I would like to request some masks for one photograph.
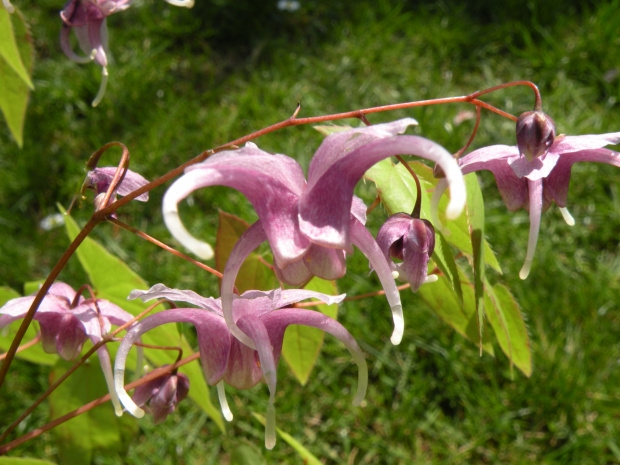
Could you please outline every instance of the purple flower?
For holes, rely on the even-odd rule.
[[[620,142],[620,132],[597,135],[570,136],[560,135],[554,138],[552,143],[545,149],[545,142],[552,131],[552,120],[547,116],[545,120],[534,121],[528,133],[517,138],[521,147],[500,145],[485,147],[472,152],[458,161],[464,174],[486,169],[493,173],[500,193],[508,209],[514,211],[523,208],[529,210],[530,230],[525,262],[519,274],[522,280],[528,276],[532,264],[539,233],[541,213],[549,208],[553,201],[557,204],[567,224],[574,225],[574,220],[566,208],[566,204],[572,165],[577,162],[588,161],[605,163],[620,167],[620,153],[602,147]],[[441,180],[434,193],[432,203],[436,206],[446,184]],[[528,159],[528,149],[532,159]]]
[[[112,14],[128,9],[133,0],[68,0],[60,14],[63,24],[60,40],[61,48],[68,58],[79,63],[87,63],[93,60],[102,67],[102,79],[98,93],[92,103],[93,108],[101,102],[104,95],[108,79],[108,36],[106,18]],[[75,31],[80,49],[87,55],[81,56],[73,51],[69,40],[71,29]],[[183,7],[191,8],[194,4],[194,0],[165,0],[170,4]],[[2,0],[6,4],[8,0]]]
[[[136,388],[132,400],[138,406],[143,407],[148,403],[145,409],[153,415],[154,424],[162,423],[166,419],[168,415],[174,412],[178,403],[187,397],[189,391],[190,383],[189,378],[185,375],[175,371],[154,379]]]
[[[333,133],[324,140],[311,161],[306,182],[302,168],[295,160],[287,156],[270,154],[249,143],[242,149],[218,153],[200,164],[192,166],[166,192],[163,202],[164,220],[174,237],[204,260],[212,256],[211,246],[191,236],[181,223],[178,212],[178,203],[192,192],[202,187],[221,185],[232,187],[243,193],[253,205],[259,218],[239,240],[232,252],[225,268],[221,291],[224,315],[232,333],[251,348],[251,341],[235,326],[231,316],[234,280],[244,259],[263,242],[268,240],[274,255],[274,267],[280,279],[289,285],[298,286],[308,281],[314,276],[329,280],[339,279],[346,272],[345,253],[352,253],[354,244],[366,255],[381,282],[392,310],[395,325],[392,341],[396,345],[401,341],[404,326],[400,298],[388,264],[373,237],[364,226],[366,206],[354,194],[355,186],[368,168],[383,159],[400,154],[414,154],[437,163],[443,168],[451,188],[450,217],[457,217],[464,205],[465,190],[461,172],[454,158],[438,144],[419,136],[397,135],[416,122],[410,118],[394,122]]]
[[[95,344],[102,340],[103,336],[110,331],[111,324],[121,325],[131,320],[133,316],[107,300],[99,299],[95,301],[78,295],[70,286],[64,283],[58,282],[52,285],[40,305],[34,317],[39,323],[43,350],[48,353],[58,353],[64,360],[72,360],[78,357],[87,338]],[[35,298],[34,294],[29,296],[12,299],[5,304],[0,310],[0,329],[17,320],[23,318],[26,314]],[[113,405],[117,414],[123,413],[120,403],[115,393],[108,348],[104,345],[97,350],[101,366],[109,388]]]
[[[94,59],[102,68],[102,79],[99,91],[91,104],[96,107],[103,98],[108,78],[107,66],[108,62],[107,54],[108,50],[107,44],[108,40],[106,18],[113,13],[127,9],[130,5],[131,0],[68,0],[60,14],[63,24],[60,41],[63,52],[72,60],[81,63],[86,63]],[[74,29],[81,49],[87,56],[79,56],[72,49],[69,40],[71,29]]]
[[[116,167],[97,168],[88,172],[82,190],[91,189],[95,191],[95,209],[98,210],[101,208],[101,204],[118,168]],[[147,180],[139,174],[130,170],[126,170],[125,176],[123,177],[122,181],[117,187],[112,196],[113,201],[116,194],[124,196],[149,183]],[[134,199],[145,203],[149,199],[148,192],[147,191]]]
[[[435,246],[435,231],[430,221],[416,218],[404,213],[396,213],[388,218],[377,233],[377,241],[392,269],[400,277],[409,282],[412,291],[416,292],[423,283],[437,280],[435,276],[427,277],[428,263]],[[392,258],[399,259],[400,263],[391,262]]]
[[[120,345],[114,367],[116,391],[125,408],[135,417],[141,417],[145,414],[124,391],[124,374],[126,358],[132,345],[140,335],[163,324],[177,322],[192,323],[196,328],[201,362],[207,383],[217,386],[218,395],[224,416],[229,421],[233,419],[225,397],[224,382],[238,389],[249,389],[262,380],[267,384],[270,394],[269,405],[267,413],[265,446],[270,450],[275,444],[275,410],[274,405],[277,379],[276,373],[285,331],[289,325],[303,325],[318,328],[333,335],[343,342],[351,353],[359,368],[358,387],[353,405],[360,405],[365,395],[367,384],[367,367],[361,350],[352,336],[341,324],[319,312],[300,308],[287,308],[293,303],[309,298],[316,298],[328,304],[339,303],[345,296],[331,296],[307,290],[248,291],[233,300],[233,316],[237,325],[252,342],[256,350],[249,348],[234,337],[228,329],[222,312],[220,299],[205,298],[192,291],[171,289],[161,284],[157,284],[147,291],[133,291],[128,299],[140,298],[144,301],[159,298],[186,302],[201,308],[179,308],[166,310],[147,317],[130,329]]]

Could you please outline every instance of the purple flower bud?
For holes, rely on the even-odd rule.
[[[132,400],[139,406],[143,406],[148,403],[146,410],[150,412],[153,416],[153,420],[155,424],[163,423],[168,415],[174,412],[178,403],[187,397],[189,391],[190,383],[188,377],[181,373],[173,372],[157,378],[136,388]]]
[[[377,243],[390,263],[393,271],[398,273],[401,278],[409,282],[413,293],[427,280],[427,269],[429,260],[434,250],[435,244],[435,232],[431,223],[427,220],[414,218],[406,213],[398,213],[388,218],[379,231],[377,237]],[[391,262],[390,259],[397,259],[403,261],[399,263]]]
[[[517,120],[516,129],[517,144],[519,149],[520,155],[525,157],[529,161],[544,154],[550,147],[554,141],[556,133],[555,123],[550,117],[541,111],[530,111],[522,114]]]

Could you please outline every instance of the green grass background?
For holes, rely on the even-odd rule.
[[[0,283],[21,290],[24,282],[44,278],[68,244],[62,228],[43,232],[38,222],[56,211],[56,201],[68,205],[83,176],[88,155],[105,143],[116,139],[130,147],[132,168],[151,180],[201,152],[288,117],[300,101],[302,117],[406,101],[460,95],[509,81],[529,79],[540,85],[545,111],[554,118],[559,132],[576,135],[620,131],[620,1],[519,2],[397,1],[303,1],[298,12],[278,11],[275,1],[198,0],[193,10],[177,9],[159,0],[142,0],[108,20],[112,60],[108,92],[98,109],[89,108],[99,84],[100,70],[96,65],[76,65],[65,58],[58,47],[60,1],[16,1],[31,27],[35,49],[34,85],[26,121],[24,149],[19,150],[4,126],[0,127]],[[283,364],[279,369],[278,426],[295,437],[325,463],[448,464],[467,463],[620,464],[620,246],[620,171],[598,163],[575,165],[568,206],[578,225],[568,228],[555,206],[543,216],[540,240],[532,272],[526,282],[517,278],[525,253],[528,229],[526,212],[508,213],[488,172],[480,175],[485,194],[488,237],[504,268],[504,275],[493,278],[510,286],[527,317],[535,369],[531,379],[511,370],[504,355],[478,357],[478,349],[444,324],[413,295],[405,291],[406,331],[401,346],[390,345],[391,321],[383,297],[341,305],[340,318],[368,354],[370,385],[364,408],[351,407],[355,369],[343,347],[329,339],[307,386],[299,386]],[[267,463],[300,463],[300,459],[281,439],[273,451],[262,451],[263,429],[250,412],[264,413],[268,397],[266,386],[228,393],[236,417],[225,436],[187,401],[160,427],[145,419],[139,422],[141,433],[124,456],[101,454],[94,463],[210,464],[227,463],[240,442],[261,453]],[[208,295],[217,294],[217,280],[123,232],[104,224],[93,235],[128,263],[150,283],[162,282]],[[370,116],[373,124],[411,115],[421,123],[416,131],[455,152],[469,137],[472,121],[457,126],[452,119],[467,105],[446,105]],[[213,241],[218,208],[254,221],[250,205],[230,189],[214,188],[195,194],[193,206],[182,206],[192,232]],[[47,370],[17,360],[2,392],[1,418],[12,419],[45,388]],[[310,127],[296,127],[257,140],[261,148],[294,156],[305,166],[322,137]],[[170,243],[159,212],[162,189],[152,192],[149,204],[134,203],[121,211],[118,217]],[[514,124],[486,111],[474,146],[514,143]],[[376,278],[367,276],[367,263],[358,251],[349,261],[349,273],[338,286],[351,296],[378,289]],[[532,109],[533,97],[528,88],[512,88],[488,96],[488,101],[514,115]],[[12,455],[57,457],[52,435],[46,434],[14,451]],[[60,277],[78,287],[86,279],[74,259]],[[44,423],[48,414],[44,405],[26,420],[24,432]],[[91,211],[87,203],[73,215],[83,223]],[[376,229],[384,218],[378,211],[370,223]],[[109,164],[116,163],[118,152],[105,155]]]

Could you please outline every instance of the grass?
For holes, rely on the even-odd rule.
[[[545,108],[562,132],[573,134],[613,132],[620,128],[618,64],[620,60],[618,1],[562,4],[560,10],[516,3],[500,8],[493,2],[466,4],[449,1],[404,5],[400,2],[302,2],[302,10],[291,14],[250,2],[198,2],[193,11],[172,8],[160,1],[146,0],[109,19],[110,45],[114,58],[107,95],[97,110],[88,106],[98,87],[99,71],[94,65],[75,65],[61,56],[57,43],[59,2],[49,0],[19,4],[31,24],[36,50],[33,93],[27,116],[24,150],[18,150],[4,128],[0,134],[0,219],[4,231],[0,249],[0,283],[20,289],[25,281],[44,278],[67,245],[63,230],[42,231],[37,223],[56,210],[56,201],[67,205],[81,179],[87,156],[109,140],[121,140],[132,150],[132,167],[151,180],[198,153],[289,116],[300,101],[304,117],[402,101],[464,94],[507,81],[530,78],[540,86]],[[511,371],[504,355],[479,357],[477,348],[449,329],[412,294],[403,293],[407,323],[402,345],[389,345],[390,322],[381,297],[341,306],[340,318],[361,343],[368,356],[371,383],[364,408],[351,407],[355,370],[342,346],[329,339],[307,386],[299,386],[283,365],[279,371],[278,426],[295,437],[326,463],[447,464],[467,463],[608,464],[620,462],[618,359],[620,260],[617,232],[620,228],[620,196],[617,168],[586,163],[574,167],[568,206],[578,225],[569,229],[555,207],[543,215],[542,232],[532,274],[525,282],[518,279],[527,239],[527,213],[507,213],[489,173],[481,173],[486,203],[487,233],[506,273],[493,278],[510,286],[528,320],[535,368],[531,379]],[[236,417],[225,436],[187,401],[160,427],[146,419],[139,422],[141,433],[124,456],[98,456],[95,463],[193,463],[227,463],[240,440],[261,452],[268,463],[298,463],[297,455],[281,440],[273,451],[262,451],[263,431],[250,412],[265,413],[267,389],[263,385],[247,391],[228,392]],[[105,225],[94,234],[151,283],[160,282],[206,294],[217,294],[217,282],[137,239]],[[416,131],[456,151],[468,137],[472,126],[451,122],[465,104],[372,115],[372,123],[413,115],[421,124]],[[216,188],[197,193],[183,212],[193,233],[214,239],[217,208],[254,220],[248,204],[229,190]],[[46,370],[17,361],[9,385],[3,387],[1,418],[13,418],[45,384]],[[264,149],[296,156],[305,167],[321,136],[310,128],[290,128],[257,141]],[[131,205],[119,215],[155,236],[171,242],[158,214],[162,189],[145,205]],[[514,142],[514,125],[485,113],[475,146]],[[358,252],[349,262],[350,273],[338,283],[351,296],[379,287],[366,274],[367,265]],[[489,97],[489,102],[515,114],[531,109],[533,97],[526,89],[507,89]],[[13,454],[57,458],[52,435],[47,435],[15,450]],[[74,260],[60,278],[76,284],[85,280]],[[33,426],[44,422],[44,407],[30,420]],[[83,222],[89,215],[88,203],[74,215]],[[376,229],[383,219],[378,213],[370,225]]]

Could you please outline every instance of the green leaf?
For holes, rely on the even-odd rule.
[[[333,133],[342,132],[352,129],[352,126],[342,125],[328,124],[330,125],[317,125],[312,127],[323,135],[328,136]]]
[[[149,289],[147,283],[119,259],[108,252],[101,244],[87,237],[77,250],[76,254],[97,293],[97,297],[111,301],[133,315],[137,315],[146,309],[150,304],[145,304],[138,300],[128,301],[127,297],[133,289]],[[220,410],[211,403],[209,392],[199,361],[183,365],[179,370],[190,378],[191,384],[189,395],[215,422],[221,431],[225,430],[224,422]],[[184,337],[180,336],[174,325],[164,325],[147,332],[142,338],[144,343],[157,346],[169,346],[173,344],[179,344],[183,351],[184,356],[190,355],[194,352]],[[174,363],[177,355],[176,351],[156,350],[147,349],[144,355],[156,366]],[[71,240],[76,237],[80,229],[70,216],[65,216],[65,223],[68,234]],[[65,211],[60,207],[62,214]]]
[[[405,167],[400,164],[394,165],[391,160],[387,159],[376,164],[364,174],[365,179],[371,180],[376,184],[377,192],[389,215],[399,212],[411,213],[415,201],[416,193],[415,181]],[[448,196],[444,195],[440,201],[439,217],[442,222],[443,229],[449,231],[445,236],[446,241],[454,246],[466,255],[471,256],[473,252],[466,215],[461,215],[455,220],[446,221],[444,212],[448,201]],[[422,197],[421,218],[430,218],[430,209],[429,192],[434,189],[438,181],[433,175],[432,169],[419,162],[410,162],[409,165],[419,177],[422,189]],[[484,255],[485,263],[501,274],[501,268],[486,239]]]
[[[287,328],[284,338],[282,350],[282,355],[298,380],[303,386],[306,383],[319,355],[324,339],[324,332],[316,328],[299,325],[292,325]],[[338,291],[335,282],[323,280],[315,277],[304,288],[330,295],[336,295]],[[338,304],[327,305],[322,304],[312,308],[334,319],[337,319],[337,312]]]
[[[0,109],[4,115],[8,126],[19,147],[23,147],[23,129],[30,87],[33,88],[28,71],[32,68],[33,56],[33,48],[27,27],[21,15],[18,11],[11,15],[2,7],[0,13]]]
[[[531,352],[526,325],[516,301],[505,286],[497,284],[493,287],[485,280],[486,315],[499,343],[502,350],[513,364],[529,378],[532,372]]]
[[[439,276],[437,282],[421,286],[417,293],[436,314],[459,333],[474,343],[479,345],[479,336],[474,293],[473,287],[461,272],[460,277],[463,284],[463,305],[459,300],[448,279],[444,276]],[[488,333],[482,334],[482,349],[486,352],[492,355],[495,353]]]
[[[23,36],[15,34],[12,24],[12,16],[14,17],[16,22],[20,23],[24,23],[22,16],[18,12],[11,16],[5,8],[0,9],[0,57],[5,61],[30,89],[35,89],[30,79],[29,71],[31,62],[27,68],[21,58],[21,51],[16,40],[23,40]],[[22,27],[18,26],[16,29],[21,32]],[[30,37],[26,36],[29,43],[30,43]],[[27,29],[24,24],[23,29]]]
[[[438,231],[436,231],[436,238],[435,249],[432,258],[437,265],[444,276],[448,278],[456,294],[458,300],[462,305],[463,301],[463,293],[460,279],[456,263],[449,245],[443,235]]]
[[[278,282],[273,271],[262,256],[254,252],[247,257],[238,274],[235,284],[240,293],[250,290],[268,290],[278,287]],[[233,215],[220,211],[215,250],[216,267],[219,271],[223,272],[225,265],[232,250],[241,235],[248,229],[249,225],[241,219]]]
[[[230,465],[259,465],[267,463],[261,452],[255,445],[245,442],[241,442],[237,440],[232,445],[230,453]]]
[[[298,453],[303,460],[303,463],[307,465],[322,465],[322,462],[317,458],[298,441],[293,437],[287,433],[276,427],[277,434]],[[253,416],[264,426],[266,422],[264,417],[253,412]]]
[[[485,221],[483,197],[479,185],[477,176],[473,173],[465,176],[465,181],[467,193],[467,197],[466,212],[468,221],[473,253],[473,261],[475,302],[478,325],[479,336],[480,354],[482,354],[482,339],[484,320],[484,289],[483,282],[485,278],[484,249],[484,225]]]
[[[5,457],[0,457],[0,465],[56,465],[55,462],[44,460],[32,458],[10,457],[3,456]]]
[[[111,405],[106,403],[57,426],[53,430],[58,448],[59,455],[63,464],[74,464],[81,465],[91,463],[94,454],[112,457],[125,452],[138,429],[136,420],[127,415],[117,418]],[[98,363],[93,361],[82,365],[49,396],[50,414],[51,418],[57,418],[78,408],[108,393],[104,378]],[[60,359],[50,373],[50,382],[54,382],[74,364]]]

